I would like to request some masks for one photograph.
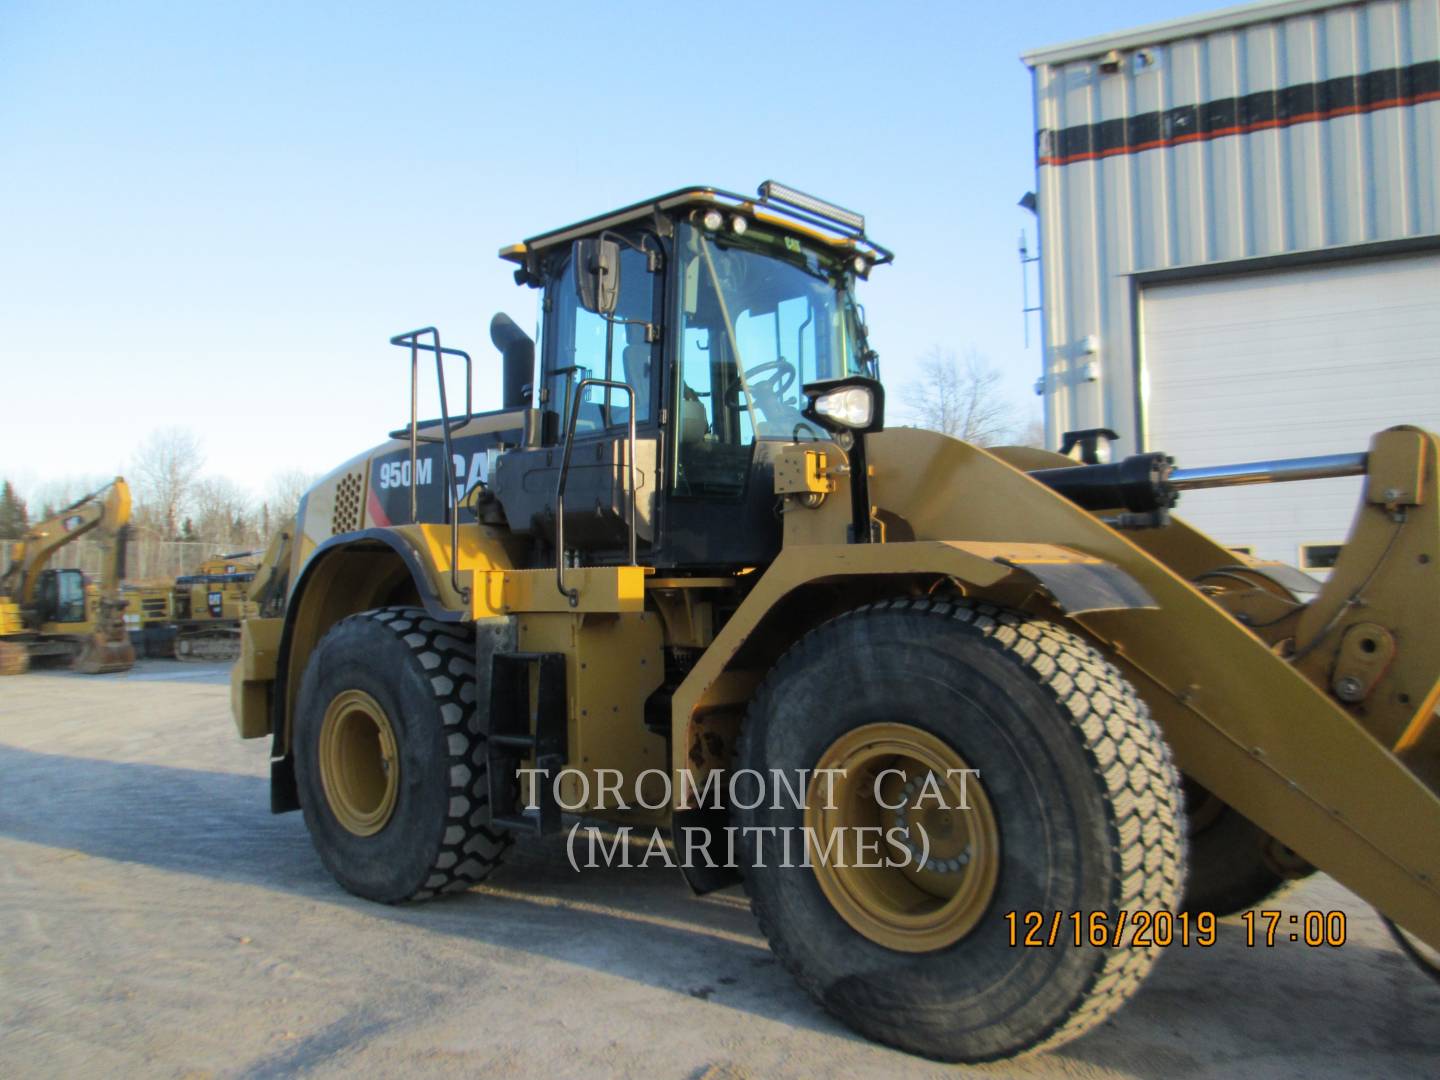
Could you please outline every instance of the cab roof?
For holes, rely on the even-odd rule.
[[[712,206],[741,213],[767,225],[795,233],[843,253],[863,254],[874,266],[892,261],[893,253],[865,236],[863,216],[772,181],[765,181],[752,198],[709,186],[689,186],[557,229],[545,232],[499,250],[500,258],[533,268],[538,255],[608,228],[614,228],[680,208]]]

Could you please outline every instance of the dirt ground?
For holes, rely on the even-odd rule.
[[[963,1072],[867,1044],[813,1005],[774,961],[738,893],[695,899],[674,870],[570,871],[560,843],[524,846],[485,886],[439,902],[391,909],[353,899],[332,882],[313,853],[300,816],[268,813],[267,743],[238,741],[229,718],[225,668],[150,661],[123,675],[91,677],[35,672],[0,682],[0,1073],[8,1077],[92,1075],[231,1076],[341,1075],[734,1078],[956,1075]],[[1440,989],[1409,965],[1366,904],[1323,877],[1290,891],[1279,905],[1291,911],[1344,908],[1349,914],[1349,941],[1340,949],[1246,948],[1239,920],[1226,920],[1216,948],[1172,948],[1138,997],[1106,1026],[1057,1052],[970,1071],[993,1077],[1391,1077],[1440,1073]]]

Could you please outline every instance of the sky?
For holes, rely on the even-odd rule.
[[[898,254],[860,289],[887,386],[899,395],[927,350],[977,351],[998,369],[1020,417],[1037,414],[1038,326],[1025,347],[1018,241],[1022,228],[1035,246],[1035,219],[1016,202],[1035,185],[1031,88],[1021,51],[1215,9],[1204,0],[989,3],[791,3],[759,8],[650,3],[172,3],[0,0],[0,473],[28,492],[61,478],[122,474],[151,430],[180,425],[200,435],[209,472],[261,493],[279,471],[326,472],[408,419],[408,359],[387,338],[429,324],[476,357],[477,408],[499,404],[499,359],[488,338],[489,318],[500,309],[532,328],[537,293],[515,287],[501,245],[678,187],[706,183],[747,194],[769,177],[867,214],[867,232]]]

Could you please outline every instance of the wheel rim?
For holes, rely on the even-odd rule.
[[[372,836],[386,825],[393,811],[398,791],[399,763],[393,728],[383,708],[366,692],[354,689],[341,692],[332,699],[322,721],[319,744],[320,777],[327,802],[338,823],[357,836]]]
[[[810,852],[812,869],[826,898],[852,928],[875,943],[900,952],[927,952],[946,947],[966,936],[982,918],[994,893],[999,874],[1000,848],[996,815],[980,779],[956,750],[934,735],[906,723],[877,723],[856,728],[835,741],[821,756],[809,788],[805,818],[808,833],[821,847]],[[877,834],[856,831],[877,828],[906,842],[903,848],[882,839],[878,851],[871,847]]]

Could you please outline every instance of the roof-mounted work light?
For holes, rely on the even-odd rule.
[[[865,224],[864,216],[773,181],[769,180],[759,186],[758,193],[762,201],[782,204],[805,212],[854,232],[858,236],[863,236]]]

